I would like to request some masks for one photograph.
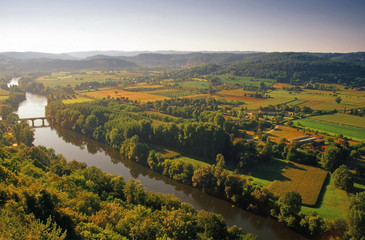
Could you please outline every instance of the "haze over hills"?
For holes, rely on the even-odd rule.
[[[10,52],[0,53],[0,71],[13,73],[18,72],[41,71],[69,71],[85,69],[106,70],[121,70],[129,68],[145,67],[145,66],[169,69],[191,69],[191,72],[200,71],[199,66],[210,64],[217,65],[205,74],[224,73],[233,74],[239,76],[244,76],[261,77],[275,79],[280,82],[288,82],[292,83],[313,81],[338,83],[346,83],[352,86],[365,86],[365,52],[347,53],[312,53],[290,52],[275,52],[271,53],[257,52],[190,52],[168,51],[150,52],[142,51],[138,52],[106,51],[93,51],[89,52],[81,52],[57,54],[32,52]],[[87,56],[86,58],[79,58]]]

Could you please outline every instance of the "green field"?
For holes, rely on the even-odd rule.
[[[82,102],[93,101],[95,100],[90,98],[84,97],[77,97],[79,98],[71,99],[67,99],[62,101],[63,103],[68,104],[78,103]]]
[[[336,114],[327,115],[323,115],[312,117],[314,119],[322,120],[326,121],[331,122],[348,125],[364,128],[365,128],[365,118],[363,117],[355,116],[347,114],[340,113],[336,113]]]
[[[149,94],[157,95],[159,96],[163,96],[171,98],[175,98],[188,96],[200,94],[199,93],[198,91],[179,89],[162,89],[162,90],[144,91],[142,92]]]
[[[325,183],[316,207],[312,207],[302,206],[302,213],[309,215],[313,212],[317,212],[321,216],[333,220],[341,218],[346,218],[346,214],[350,203],[350,200],[346,192],[335,187],[332,179],[328,178]]]
[[[73,73],[67,72],[59,72],[53,73],[49,76],[44,76],[37,79],[37,82],[39,82],[43,83],[45,87],[52,87],[61,86],[65,87],[69,85],[71,86],[75,86],[80,84],[84,82],[104,82],[107,80],[119,80],[125,77],[125,75],[111,74],[94,71],[94,72]]]
[[[352,138],[350,139],[361,141],[365,141],[365,128],[353,126],[337,123],[320,120],[315,119],[311,118],[304,118],[306,119],[302,119],[293,121],[293,123],[297,126],[299,126],[310,130],[324,132],[328,133],[330,135],[336,135],[336,136],[341,134],[345,137]]]
[[[259,87],[262,81],[266,86],[272,86],[275,82],[275,80],[274,79],[262,78],[251,77],[243,76],[235,76],[230,74],[227,74],[223,75],[218,75],[214,77],[218,77],[222,82],[227,83],[237,83],[242,85],[243,86],[254,86]]]
[[[191,88],[199,89],[208,89],[209,87],[209,82],[203,81],[185,81],[178,84],[183,88],[193,89]]]

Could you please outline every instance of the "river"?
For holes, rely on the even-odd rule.
[[[121,157],[118,151],[105,144],[98,142],[69,130],[60,128],[46,127],[35,128],[35,145],[42,145],[53,149],[58,153],[63,154],[68,161],[75,159],[88,165],[97,167],[108,173],[123,176],[125,180],[132,178],[139,180],[144,185],[145,189],[149,191],[174,194],[182,201],[192,204],[195,209],[201,209],[222,214],[225,220],[228,225],[236,225],[242,227],[245,232],[250,232],[258,235],[258,239],[268,239],[272,240],[287,239],[307,239],[297,233],[288,229],[273,219],[268,217],[263,217],[232,206],[229,202],[204,193],[197,189],[174,181],[164,176],[138,164]],[[45,112],[44,108],[47,103],[46,97],[29,93],[26,93],[26,100],[21,103],[16,113],[22,118],[33,117],[40,117],[45,116]],[[41,120],[35,120],[35,126],[41,126]]]

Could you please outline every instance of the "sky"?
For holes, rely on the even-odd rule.
[[[276,51],[335,52],[350,52],[365,51],[365,0],[131,0],[127,1],[123,0],[0,0],[0,52],[11,51],[35,51],[55,53],[98,50],[145,51],[169,50],[186,51],[259,51],[272,52]]]

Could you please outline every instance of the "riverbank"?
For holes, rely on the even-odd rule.
[[[123,176],[126,180],[133,178],[140,181],[146,190],[155,192],[170,193],[176,196],[182,201],[192,204],[195,209],[202,209],[222,214],[228,225],[236,225],[242,227],[245,232],[249,232],[259,235],[258,239],[304,239],[306,238],[285,227],[273,219],[260,216],[243,210],[239,208],[232,208],[232,204],[228,202],[204,193],[197,189],[176,182],[166,177],[138,164],[121,157],[119,152],[106,145],[86,137],[63,128],[46,128],[35,128],[35,145],[42,145],[54,149],[56,153],[60,153],[64,155],[68,161],[75,159],[86,163],[90,166],[96,166],[105,172]],[[27,100],[20,105],[17,113],[21,116],[27,117],[38,116],[42,116],[47,100],[45,97],[27,93]],[[39,109],[32,112],[32,108]]]

